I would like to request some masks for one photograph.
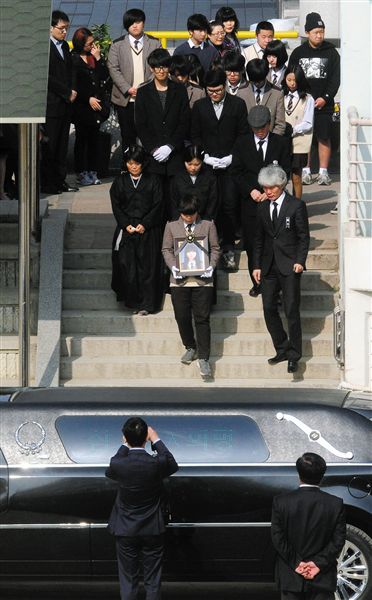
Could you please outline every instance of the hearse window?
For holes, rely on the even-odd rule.
[[[244,416],[206,416],[202,415],[188,416],[179,415],[175,416],[165,416],[149,417],[148,420],[157,431],[161,439],[174,454],[178,462],[199,464],[204,463],[230,463],[263,462],[267,460],[269,452],[258,426],[251,418]],[[111,456],[115,454],[122,441],[121,428],[128,415],[118,416],[62,416],[57,419],[56,428],[68,455],[74,462],[107,464]]]

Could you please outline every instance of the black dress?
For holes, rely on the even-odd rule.
[[[112,280],[111,287],[116,292],[118,300],[124,300],[125,304],[130,308],[152,312],[160,311],[163,295],[163,265],[161,251],[162,235],[161,226],[163,215],[163,198],[160,180],[156,175],[143,173],[139,180],[133,180],[128,172],[117,177],[111,186],[110,193],[113,213],[118,224],[114,235],[112,259]],[[144,234],[137,233],[129,234],[125,228],[129,225],[136,226],[141,223],[145,229]],[[118,252],[114,249],[121,230],[122,236]]]

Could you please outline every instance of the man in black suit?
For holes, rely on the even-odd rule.
[[[296,465],[301,484],[297,490],[275,497],[273,502],[271,531],[273,544],[277,552],[277,564],[276,573],[282,600],[333,600],[337,582],[337,559],[345,542],[346,529],[343,500],[320,490],[319,486],[326,470],[326,463],[322,457],[314,453],[305,453],[297,460]]]
[[[258,179],[267,199],[258,205],[253,261],[254,265],[253,276],[257,284],[261,284],[265,322],[272,339],[277,354],[267,362],[272,365],[288,359],[288,373],[295,373],[298,368],[298,362],[302,354],[302,335],[300,313],[300,287],[301,275],[304,269],[310,242],[308,217],[305,203],[286,193],[287,176],[283,169],[276,165],[269,165],[261,170]],[[288,336],[284,329],[278,309],[278,292],[282,291],[284,310],[288,324]]]
[[[226,268],[235,269],[234,249],[236,232],[238,228],[238,191],[231,176],[231,170],[230,166],[233,160],[233,147],[239,138],[248,134],[247,110],[244,101],[226,92],[226,73],[221,69],[207,71],[205,78],[207,97],[199,100],[194,104],[192,111],[191,136],[192,143],[201,146],[205,152],[204,162],[214,170],[217,176],[219,197],[219,214],[217,220],[217,226],[222,235],[223,261]]]
[[[254,106],[249,112],[248,119],[251,129],[247,135],[239,139],[235,145],[233,151],[234,158],[232,168],[241,195],[241,219],[244,249],[246,250],[248,258],[248,266],[253,285],[249,293],[253,297],[257,297],[261,292],[260,286],[256,283],[253,277],[253,247],[256,230],[256,217],[258,204],[267,198],[258,182],[258,175],[261,169],[271,163],[279,164],[289,176],[291,159],[290,141],[286,138],[270,132],[270,111],[267,106]]]
[[[79,189],[68,184],[65,180],[67,172],[66,160],[67,156],[69,133],[71,121],[71,103],[75,100],[77,93],[74,89],[72,63],[68,44],[65,40],[69,26],[69,18],[64,12],[56,10],[52,12],[50,35],[50,49],[46,117],[44,132],[45,140],[43,147],[41,166],[41,192],[49,194],[77,191]]]
[[[160,600],[161,571],[163,554],[165,525],[162,510],[163,479],[178,471],[178,466],[173,456],[159,438],[157,432],[146,424],[144,420],[138,417],[130,417],[122,428],[124,445],[120,447],[116,455],[111,458],[110,465],[106,472],[106,476],[117,481],[119,488],[109,522],[109,528],[112,534],[116,536],[116,546],[118,562],[121,600],[137,599],[139,580],[139,563],[142,556],[143,577],[147,600]],[[146,441],[150,441],[156,456],[148,454],[145,449]]]

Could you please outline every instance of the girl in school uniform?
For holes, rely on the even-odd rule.
[[[286,69],[286,63],[288,59],[288,55],[284,44],[279,40],[274,40],[268,43],[263,55],[263,58],[268,62],[270,69],[267,78],[269,82],[280,89],[281,89],[281,85],[284,78],[284,74]]]
[[[308,153],[310,150],[312,141],[314,114],[314,100],[310,93],[310,88],[303,71],[301,67],[298,65],[294,67],[288,67],[285,72],[282,87],[284,95],[285,113],[286,122],[292,127],[293,155],[292,160],[292,173],[293,195],[301,200],[302,192],[302,169],[307,163]]]

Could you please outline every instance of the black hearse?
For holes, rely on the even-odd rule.
[[[344,499],[348,525],[347,541],[339,561],[338,600],[370,600],[372,596],[372,411],[357,410],[342,391],[292,390],[185,389],[68,389],[23,389],[11,395],[0,395],[0,577],[59,577],[68,576],[100,578],[116,577],[115,545],[106,527],[116,491],[115,483],[105,478],[105,468],[121,443],[121,427],[127,416],[139,414],[155,427],[180,464],[180,471],[168,480],[167,491],[171,512],[167,533],[167,551],[163,579],[184,581],[273,581],[274,554],[270,539],[270,515],[273,496],[298,486],[294,460],[306,450],[322,454],[329,465],[322,488]]]

